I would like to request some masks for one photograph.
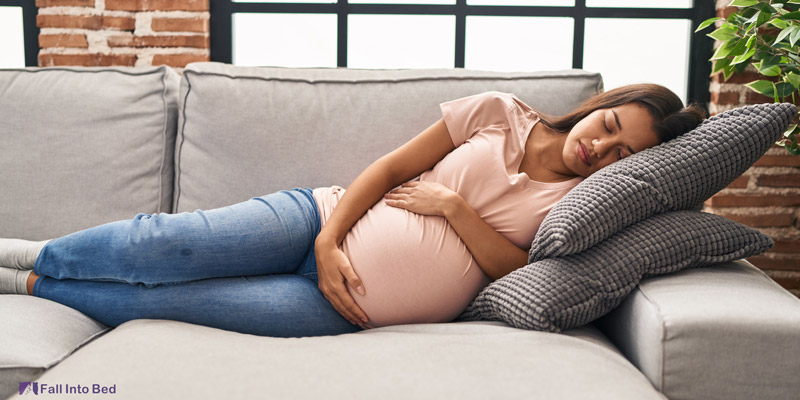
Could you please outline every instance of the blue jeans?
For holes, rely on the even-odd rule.
[[[334,335],[361,331],[362,327],[352,324],[339,314],[319,290],[314,245],[321,228],[319,212],[310,187],[281,191],[225,207],[174,214],[137,214],[133,219],[112,222],[57,238],[46,244],[36,261],[34,272],[41,276],[34,285],[33,295],[69,306],[107,325],[114,326],[133,319],[168,319],[263,336],[292,337]]]

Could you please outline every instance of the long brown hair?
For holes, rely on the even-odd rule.
[[[706,116],[705,110],[697,104],[693,103],[685,107],[679,97],[663,85],[645,83],[647,84],[633,84],[613,89],[594,96],[586,100],[578,107],[566,115],[560,116],[553,116],[537,112],[542,123],[557,132],[562,133],[567,133],[581,120],[596,110],[610,108],[634,102],[641,104],[646,107],[654,122],[653,128],[661,142],[668,141],[695,128]]]

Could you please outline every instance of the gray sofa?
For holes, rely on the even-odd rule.
[[[400,325],[335,336],[292,338],[259,337],[174,321],[140,319],[111,328],[74,309],[33,296],[0,295],[0,398],[19,398],[20,381],[64,389],[61,394],[39,393],[38,398],[66,398],[66,388],[80,385],[89,392],[71,398],[265,398],[276,399],[363,398],[402,399],[413,398],[670,399],[791,399],[800,394],[800,301],[744,259],[644,280],[619,308],[592,324],[558,334],[523,330],[498,321]],[[61,67],[0,70],[0,236],[42,240],[141,213],[173,213],[224,206],[283,189],[337,185],[346,187],[369,163],[408,140],[437,119],[442,101],[491,90],[512,92],[534,108],[553,114],[563,113],[603,88],[600,75],[579,70],[532,73],[501,73],[458,70],[409,70],[391,71],[249,68],[216,63],[189,64],[181,75],[168,67]],[[114,393],[91,394],[102,386]]]

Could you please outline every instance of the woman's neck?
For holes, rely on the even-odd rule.
[[[520,172],[525,172],[531,179],[544,182],[560,182],[575,178],[577,175],[567,168],[563,160],[562,156],[567,134],[560,134],[555,132],[546,126],[540,121],[534,125],[533,130],[528,136],[525,148],[525,154],[520,168]]]

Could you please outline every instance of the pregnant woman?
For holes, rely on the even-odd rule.
[[[407,143],[372,163],[345,189],[339,186],[285,190],[221,208],[174,214],[137,214],[133,219],[112,222],[47,241],[38,242],[0,238],[0,293],[30,294],[72,307],[107,325],[115,326],[130,320],[143,318],[175,320],[257,335],[284,337],[331,335],[396,324],[448,322],[456,318],[487,284],[527,264],[527,252],[542,220],[555,203],[582,180],[607,165],[694,129],[706,116],[696,104],[685,107],[676,95],[660,85],[637,83],[598,94],[565,116],[555,117],[535,111],[512,94],[489,92],[440,104],[443,117]]]

